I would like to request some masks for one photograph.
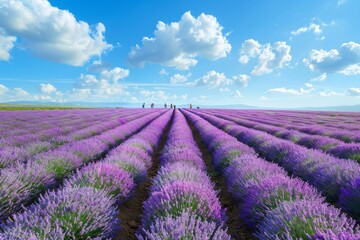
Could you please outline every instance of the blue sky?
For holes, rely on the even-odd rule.
[[[202,1],[187,0],[181,1],[139,0],[125,1],[91,1],[57,0],[0,0],[0,102],[15,101],[42,101],[61,102],[84,101],[113,102],[117,101],[134,102],[213,104],[243,104],[268,107],[295,107],[345,105],[360,104],[360,45],[359,17],[360,1],[352,0],[288,1],[283,0],[265,1],[214,0]]]

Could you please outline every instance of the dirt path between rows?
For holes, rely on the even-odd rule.
[[[141,183],[136,187],[134,196],[129,200],[123,204],[119,207],[119,216],[121,228],[119,232],[114,239],[123,240],[128,240],[137,239],[135,235],[139,225],[141,224],[141,217],[143,213],[143,202],[148,199],[149,195],[149,189],[152,183],[152,179],[157,173],[160,166],[159,161],[159,157],[167,139],[168,133],[172,124],[173,120],[173,114],[165,129],[162,136],[159,144],[152,157],[152,161],[153,165],[148,171],[146,180]]]
[[[215,189],[219,191],[219,199],[222,207],[226,209],[226,215],[228,218],[226,223],[228,228],[228,233],[236,240],[241,239],[245,239],[249,240],[256,239],[252,234],[252,233],[239,218],[239,207],[237,203],[227,190],[226,182],[222,175],[215,170],[213,165],[211,161],[211,154],[206,147],[202,141],[200,136],[198,132],[192,124],[187,119],[187,122],[191,129],[195,140],[197,144],[203,155],[203,159],[207,166],[208,170],[208,174],[215,185]]]

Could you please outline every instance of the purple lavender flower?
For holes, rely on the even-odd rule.
[[[153,192],[148,200],[144,202],[144,208],[145,210],[143,215],[142,222],[145,228],[147,227],[158,218],[169,216],[176,217],[185,209],[189,210],[190,212],[204,220],[217,222],[219,224],[225,222],[225,214],[213,189],[204,188],[200,185],[195,183],[178,181],[162,187],[161,191]]]
[[[339,204],[341,207],[343,209],[351,216],[357,220],[359,220],[360,218],[360,178],[356,178],[349,186],[341,188],[341,193],[340,197]]]
[[[20,162],[24,162],[30,155],[28,151],[24,148],[18,147],[11,147],[7,146],[5,147],[0,147],[0,169],[6,167]]]
[[[61,179],[69,173],[82,165],[82,161],[79,157],[74,154],[73,153],[61,150],[53,150],[55,151],[48,152],[35,156],[32,160],[32,161],[42,165],[44,166],[47,172],[52,173],[56,179]]]
[[[270,212],[258,226],[258,229],[255,235],[257,237],[261,240],[268,239],[308,239],[308,236],[314,236],[319,231],[330,231],[335,234],[339,234],[345,232],[349,234],[356,234],[359,230],[357,226],[355,229],[355,223],[353,220],[349,219],[337,209],[327,204],[321,202],[321,200],[317,201],[301,200],[302,201],[288,202],[284,202],[275,209]]]
[[[187,162],[183,162],[179,161],[180,162],[175,162],[171,164],[168,164],[160,168],[157,174],[152,181],[152,185],[150,189],[151,192],[155,192],[160,191],[165,185],[172,184],[179,181],[183,182],[192,183],[196,183],[206,188],[214,188],[214,187],[206,173],[196,166],[192,165]]]
[[[119,157],[115,155],[110,155],[112,156],[108,156],[105,160],[107,163],[114,164],[120,168],[124,170],[129,173],[134,180],[135,183],[139,183],[143,181],[146,178],[147,174],[147,169],[148,169],[144,162],[140,159],[134,156],[125,158],[119,158]]]
[[[137,238],[141,240],[145,240],[150,239],[154,240],[173,239],[202,239],[225,240],[230,240],[231,236],[227,234],[227,230],[222,227],[217,226],[217,224],[213,222],[202,221],[201,219],[188,212],[183,212],[178,216],[173,218],[173,217],[158,218],[148,229],[141,231],[137,234]]]
[[[131,194],[134,189],[135,185],[129,173],[120,168],[114,164],[104,163],[94,163],[96,164],[91,164],[85,167],[80,170],[78,170],[76,174],[65,182],[66,187],[72,186],[73,187],[77,186],[80,187],[91,187],[93,188],[107,191],[109,195],[114,197],[118,202],[119,204],[128,199],[132,194]]]
[[[287,176],[278,174],[272,176],[268,176],[262,179],[250,186],[243,200],[241,217],[250,228],[255,228],[258,223],[272,210],[277,208],[280,203],[287,201],[298,201],[304,199],[314,201],[320,200],[325,201],[315,189],[308,184],[298,179],[291,179]]]
[[[360,144],[356,143],[352,143],[354,144],[345,144],[339,145],[331,150],[330,153],[335,156],[340,158],[351,159],[357,161],[359,164],[360,162]]]
[[[30,233],[41,239],[59,234],[59,236],[64,236],[64,239],[80,239],[107,238],[112,237],[118,228],[119,222],[117,217],[118,212],[114,206],[115,204],[114,199],[108,197],[106,192],[87,187],[69,187],[56,192],[54,191],[49,192],[40,198],[38,203],[33,205],[23,213],[13,215],[12,220],[7,221],[2,236],[7,239],[14,234],[14,230],[18,231],[18,236],[24,235]]]

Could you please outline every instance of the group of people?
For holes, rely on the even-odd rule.
[[[169,106],[171,108],[176,108],[176,107],[175,103],[174,106],[171,102]],[[151,103],[150,107],[153,108],[155,107],[155,104],[153,103]],[[142,108],[145,108],[146,104],[145,101],[142,105]],[[164,105],[164,108],[167,108],[168,106],[166,102]],[[189,104],[189,108],[192,108],[193,107],[191,103]]]

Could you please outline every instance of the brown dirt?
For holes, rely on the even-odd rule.
[[[160,166],[159,161],[159,157],[164,146],[166,142],[168,133],[172,124],[173,116],[168,123],[164,131],[159,144],[152,157],[152,161],[153,165],[148,171],[146,180],[141,183],[136,187],[134,196],[129,200],[123,204],[119,207],[119,216],[121,228],[118,234],[113,239],[124,240],[136,239],[135,235],[139,225],[141,224],[141,217],[143,213],[143,203],[149,196],[149,189],[152,183],[152,178],[156,175],[158,170]]]
[[[226,209],[226,215],[228,218],[226,224],[228,228],[228,232],[234,240],[243,239],[256,239],[252,234],[252,233],[239,218],[239,206],[234,198],[230,194],[227,190],[227,188],[225,180],[221,174],[215,170],[213,165],[211,161],[211,154],[203,143],[199,134],[193,125],[188,121],[187,121],[192,131],[195,140],[197,144],[203,155],[203,159],[207,166],[209,175],[213,183],[215,183],[215,189],[219,191],[219,199],[222,207]]]

